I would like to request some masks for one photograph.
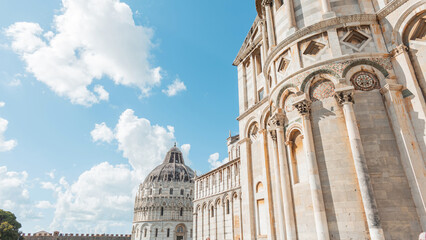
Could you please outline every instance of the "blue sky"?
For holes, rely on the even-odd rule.
[[[238,115],[237,72],[232,63],[256,15],[254,4],[244,0],[224,1],[174,1],[62,0],[20,0],[12,1],[0,0],[0,207],[15,212],[25,232],[35,232],[40,230],[87,233],[129,233],[131,228],[133,196],[136,187],[150,169],[161,161],[166,151],[176,140],[194,170],[206,173],[211,167],[208,161],[221,161],[227,156],[226,141],[229,130],[234,134],[238,133],[238,125],[235,119]]]

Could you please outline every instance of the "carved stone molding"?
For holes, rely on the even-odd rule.
[[[389,92],[394,92],[401,91],[403,89],[403,85],[399,84],[397,84],[387,83],[385,86],[380,89],[380,93],[383,95]]]
[[[354,103],[353,95],[354,93],[354,87],[350,86],[348,87],[340,88],[335,90],[335,97],[339,104],[342,105],[346,103]]]
[[[276,57],[283,49],[288,47],[292,42],[300,40],[305,39],[305,36],[310,36],[318,31],[322,30],[326,31],[326,29],[332,26],[336,28],[355,22],[360,25],[368,25],[373,23],[377,23],[376,14],[354,14],[356,15],[341,16],[333,18],[328,19],[300,29],[279,43],[272,51],[268,56],[265,62],[263,71],[267,73],[268,67],[269,69],[271,63]],[[234,65],[238,65],[239,63],[238,61],[234,61]]]
[[[388,4],[383,8],[377,12],[377,17],[380,21],[382,19],[394,11],[403,4],[409,0],[393,0],[392,2]]]
[[[408,47],[403,44],[400,44],[400,45],[396,47],[390,51],[391,55],[392,59],[393,58],[407,51],[408,51]]]

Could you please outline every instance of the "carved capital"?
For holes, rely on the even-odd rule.
[[[282,128],[284,127],[285,119],[285,114],[281,112],[276,112],[278,113],[273,114],[269,120],[268,125],[271,129]]]
[[[335,97],[337,101],[340,105],[347,103],[354,103],[353,95],[354,93],[354,87],[350,86],[342,88],[336,89],[335,90]]]
[[[273,1],[271,0],[263,0],[262,2],[262,6],[271,6]]]
[[[400,45],[391,50],[390,53],[393,58],[407,51],[408,51],[408,47],[403,44],[400,44]]]
[[[302,116],[306,116],[309,115],[311,106],[311,102],[309,100],[305,99],[298,101],[293,103],[293,105],[299,112]]]

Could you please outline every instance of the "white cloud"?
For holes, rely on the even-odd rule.
[[[123,157],[127,158],[134,169],[142,175],[144,176],[149,173],[152,169],[162,161],[167,151],[172,147],[175,140],[174,132],[174,128],[170,126],[164,127],[157,125],[152,125],[148,119],[138,117],[134,115],[134,111],[130,109],[126,109],[121,115],[115,129],[115,136],[118,142],[118,149],[123,152]]]
[[[17,141],[15,140],[5,140],[4,133],[7,130],[8,122],[6,119],[0,118],[0,152],[3,152],[12,150],[17,145]],[[3,105],[4,107],[4,104]]]
[[[19,54],[27,66],[27,71],[33,74],[37,80],[44,83],[57,94],[68,98],[73,103],[89,106],[100,101],[107,101],[107,96],[99,87],[91,91],[88,87],[97,79],[107,76],[117,84],[128,86],[138,87],[143,95],[148,95],[152,87],[159,85],[161,81],[160,67],[153,68],[149,62],[151,50],[153,46],[151,41],[153,33],[152,29],[142,26],[135,25],[130,7],[118,0],[62,0],[63,7],[60,15],[55,16],[53,23],[54,31],[45,32],[38,23],[24,22],[17,22],[6,28],[6,35],[12,38],[12,49]]]
[[[181,79],[176,79],[173,83],[167,86],[167,89],[163,89],[162,92],[166,94],[166,95],[170,97],[173,96],[177,95],[179,92],[187,90],[186,89],[185,83],[180,80]]]
[[[95,129],[91,131],[92,140],[95,142],[98,141],[102,141],[110,143],[114,138],[114,135],[111,129],[107,126],[105,122],[100,123],[102,124],[95,124]]]
[[[152,169],[162,161],[166,153],[173,145],[175,141],[174,130],[172,126],[163,127],[158,125],[151,125],[151,123],[148,119],[136,117],[132,109],[127,109],[122,113],[116,126],[115,126],[113,138],[118,142],[118,150],[123,151],[123,157],[127,158],[132,167],[142,176],[144,176],[149,173]],[[113,131],[103,123],[95,125],[95,129],[91,131],[93,141],[99,141],[110,142],[113,140],[111,134]],[[185,158],[187,158],[190,148],[190,144],[185,144],[181,146]],[[106,132],[109,134],[104,134]]]
[[[211,154],[209,157],[208,162],[210,163],[211,167],[211,169],[214,169],[228,162],[229,160],[230,159],[226,158],[221,161],[219,159],[220,156],[218,152]]]
[[[163,127],[158,125],[152,125],[148,119],[136,117],[133,110],[127,109],[121,115],[114,129],[110,129],[105,123],[97,124],[91,134],[94,141],[112,142],[112,140],[116,140],[117,147],[128,160],[131,167],[127,165],[112,165],[106,162],[97,165],[86,171],[79,176],[78,180],[70,184],[62,177],[58,183],[46,182],[41,183],[41,188],[53,190],[56,200],[54,218],[50,226],[51,230],[60,228],[65,232],[119,232],[128,227],[131,222],[133,211],[134,197],[139,184],[152,169],[162,161],[166,153],[173,145],[175,141],[174,130],[172,126]],[[190,150],[190,144],[183,144],[181,148],[186,159]]]
[[[94,88],[94,92],[96,92],[97,93],[100,100],[102,100],[107,101],[109,98],[109,93],[105,90],[103,86],[99,85],[96,85]]]
[[[57,170],[54,169],[52,170],[51,171],[46,173],[46,175],[47,175],[52,179],[56,178],[55,177],[55,171]]]
[[[77,181],[70,185],[63,177],[55,188],[55,192],[57,199],[55,206],[56,208],[53,221],[50,226],[50,229],[60,229],[67,232],[85,232],[89,233],[94,232],[107,232],[122,231],[123,227],[130,226],[133,212],[134,195],[136,191],[139,181],[134,172],[125,165],[118,165],[114,166],[105,162],[91,168],[80,175]]]
[[[0,107],[4,107],[5,106],[5,102],[1,102],[0,100]]]
[[[39,218],[40,214],[34,212],[32,208],[30,199],[28,183],[28,175],[26,171],[19,172],[9,171],[6,166],[0,166],[0,209],[2,209],[13,212],[20,220]]]
[[[37,208],[43,209],[54,208],[54,205],[52,204],[48,201],[40,201],[34,206]]]

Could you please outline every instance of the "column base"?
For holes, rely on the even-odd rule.
[[[327,19],[336,17],[336,13],[334,12],[327,12],[323,14],[322,17],[323,19]]]

